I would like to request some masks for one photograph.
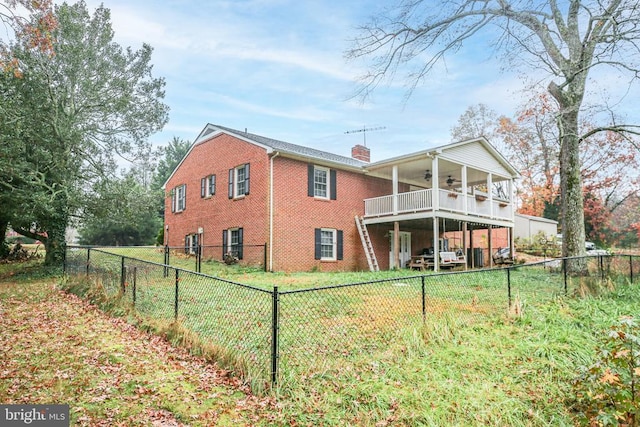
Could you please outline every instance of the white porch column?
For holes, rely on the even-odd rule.
[[[508,182],[508,192],[510,211],[511,209],[510,216],[512,221],[515,221],[515,204],[514,189],[513,180],[511,177]]]
[[[492,175],[490,172],[487,176],[487,188],[489,207],[490,208],[489,212],[490,218],[494,218],[493,194],[492,189]]]
[[[393,205],[393,214],[397,216],[398,210],[398,166],[394,165],[392,169],[392,183]]]
[[[434,216],[433,221],[433,233],[434,265],[434,272],[439,272],[439,218],[436,216]]]
[[[488,228],[488,247],[489,267],[493,269],[493,252],[492,235],[493,235],[492,231],[493,229],[491,225],[489,225]]]
[[[439,176],[438,157],[434,156],[432,163],[433,176],[432,179],[432,205],[433,211],[437,211],[439,208]]]
[[[399,253],[400,251],[400,229],[399,222],[395,220],[394,224],[393,247],[394,245],[393,256],[394,264],[394,268],[401,269]]]
[[[467,181],[467,166],[463,164],[461,174],[462,188],[463,206],[463,210],[465,214],[468,214],[468,207],[467,186],[468,188]]]
[[[514,229],[513,227],[509,227],[508,229],[507,227],[508,233],[508,237],[510,249],[509,254],[509,255],[513,261],[514,257],[515,246],[514,237]]]
[[[464,221],[462,227],[463,235],[462,237],[463,253],[465,257],[466,262],[465,263],[465,270],[468,270],[469,261],[468,256],[469,252],[468,250],[467,235],[468,231],[467,227],[467,223],[468,222]]]

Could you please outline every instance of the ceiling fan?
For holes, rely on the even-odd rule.
[[[456,182],[461,182],[463,181],[454,178],[450,175],[448,175],[448,177],[446,181],[447,185],[450,187]]]

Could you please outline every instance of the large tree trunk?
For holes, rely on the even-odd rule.
[[[48,228],[47,233],[47,239],[44,241],[46,253],[45,260],[45,265],[52,266],[62,266],[65,257],[66,245],[65,239],[66,221],[64,222],[55,224]]]
[[[8,246],[6,243],[6,232],[8,228],[9,222],[7,219],[0,217],[0,259],[8,255],[9,251]]]
[[[584,207],[581,172],[581,164],[579,152],[578,119],[577,108],[563,108],[558,119],[558,123],[560,130],[560,141],[561,147],[560,151],[561,201],[561,219],[563,238],[563,244],[562,251],[564,257],[581,256],[585,254],[585,243]],[[586,261],[582,260],[571,260],[567,265],[570,273],[580,275],[586,273]]]

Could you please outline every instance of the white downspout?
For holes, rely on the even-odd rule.
[[[281,153],[277,152],[270,158],[270,174],[269,209],[269,271],[273,271],[273,225],[274,221],[273,217],[274,213],[274,178],[273,174],[274,170],[273,163],[274,159]]]

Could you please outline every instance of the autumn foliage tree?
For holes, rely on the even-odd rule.
[[[560,196],[560,148],[557,128],[554,124],[559,108],[553,99],[548,94],[542,93],[531,99],[519,112],[515,120],[500,116],[497,131],[507,156],[521,172],[522,178],[518,184],[518,193],[521,213],[560,219],[547,214],[555,210],[551,207],[557,204]],[[639,186],[635,172],[640,166],[639,158],[640,154],[635,148],[634,141],[616,132],[590,132],[595,127],[587,120],[582,120],[579,128],[583,135],[591,134],[583,143],[580,154],[580,174],[583,185],[583,205],[586,238],[610,246],[617,230],[612,226],[612,218],[616,209],[628,198],[637,193]]]
[[[57,20],[53,13],[51,0],[6,0],[0,2],[0,20],[9,34],[11,31],[16,38],[24,40],[32,48],[46,53],[53,54],[53,42],[52,33],[57,26]],[[0,39],[0,69],[12,72],[18,77],[21,73],[17,58],[13,56],[6,42]]]
[[[521,173],[521,179],[517,181],[516,186],[519,213],[560,220],[560,147],[555,123],[558,107],[553,99],[545,92],[532,97],[513,118],[498,115],[483,104],[470,107],[461,115],[456,126],[452,127],[452,136],[454,140],[484,135],[489,137],[491,141]],[[613,132],[592,134],[585,142],[581,154],[581,176],[583,183],[585,230],[588,239],[607,246],[611,245],[625,230],[620,228],[620,221],[614,221],[617,209],[639,191],[636,173],[639,167],[638,157],[640,153],[635,149],[633,141]],[[582,121],[580,128],[581,133],[587,134],[593,127],[588,121]]]
[[[367,71],[361,76],[362,84],[356,94],[366,97],[382,82],[404,74],[410,92],[419,84],[425,81],[436,66],[444,61],[447,55],[454,55],[471,39],[491,38],[490,46],[500,53],[509,65],[520,66],[529,72],[532,68],[546,77],[540,80],[558,107],[555,121],[560,149],[559,153],[560,195],[563,230],[563,254],[571,256],[585,254],[585,243],[581,152],[590,137],[598,132],[639,132],[640,126],[615,120],[595,127],[585,134],[579,130],[588,105],[589,76],[597,69],[615,70],[631,84],[636,83],[640,73],[640,9],[637,0],[571,0],[564,2],[551,1],[547,2],[504,0],[445,0],[437,4],[424,0],[399,0],[395,8],[389,8],[362,26],[347,55],[348,59],[368,59]],[[574,273],[586,273],[586,263],[577,260],[570,263],[569,268]]]

